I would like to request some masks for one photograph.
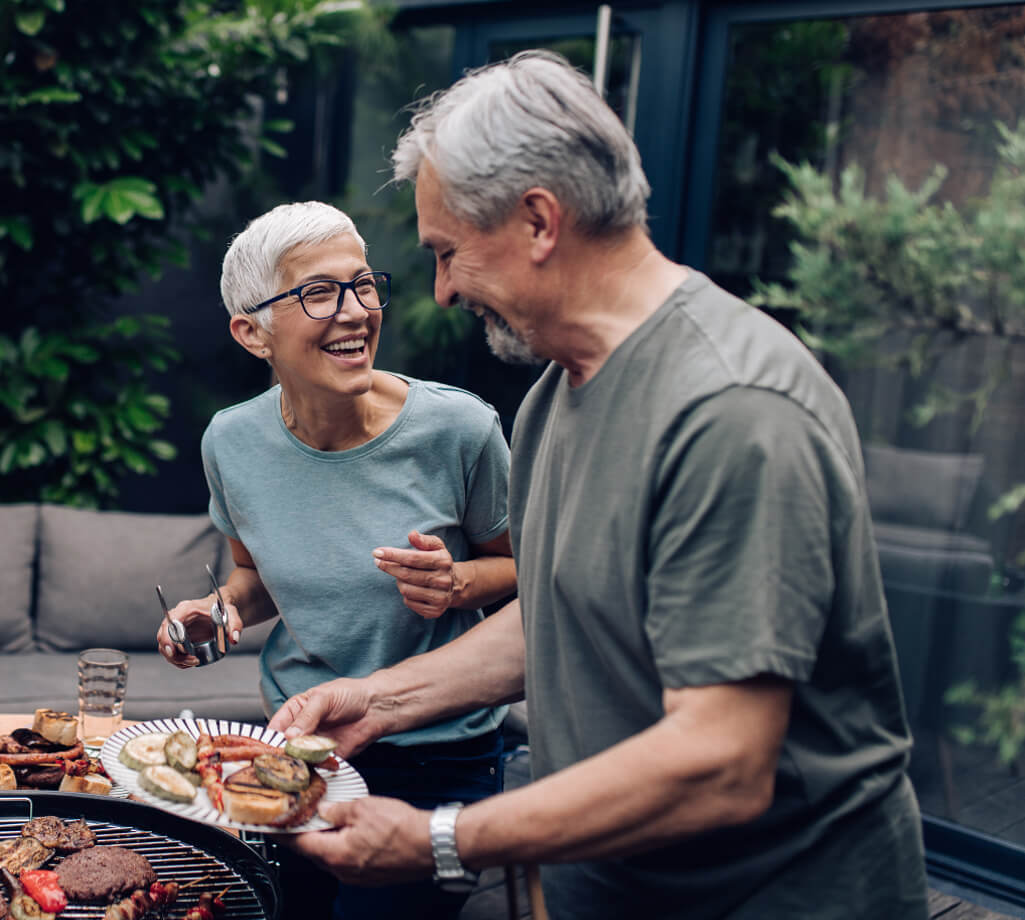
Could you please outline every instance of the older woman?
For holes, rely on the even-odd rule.
[[[328,204],[307,202],[279,206],[250,223],[232,242],[223,262],[221,288],[232,336],[245,350],[269,363],[280,383],[250,400],[216,413],[202,438],[202,457],[211,495],[209,515],[228,540],[235,566],[222,588],[232,643],[246,626],[280,616],[261,654],[261,690],[268,717],[292,696],[338,676],[361,676],[450,642],[482,619],[481,608],[515,591],[515,574],[507,531],[508,450],[494,409],[467,391],[373,369],[383,310],[390,304],[390,276],[368,265],[365,244],[348,216]],[[501,787],[501,708],[487,707],[378,741],[353,760],[372,792],[423,803],[482,798]],[[342,891],[335,915],[347,917],[454,916],[462,902],[426,886]],[[212,597],[178,603],[170,615],[186,623],[209,615]],[[157,638],[168,660],[182,668],[199,663],[173,645],[163,624]],[[425,912],[425,897],[445,901],[435,913]]]

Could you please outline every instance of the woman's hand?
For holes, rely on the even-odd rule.
[[[373,551],[376,566],[396,579],[397,586],[405,604],[410,610],[427,619],[438,618],[451,607],[456,606],[463,584],[460,567],[471,563],[455,563],[441,538],[413,530],[408,536],[412,548],[379,547]]]
[[[201,634],[208,632],[211,637],[216,632],[209,612],[217,598],[211,593],[206,598],[179,602],[169,613],[171,618],[184,624],[187,631],[191,623],[204,618],[210,622],[204,627]],[[157,640],[160,651],[169,662],[182,669],[196,666],[200,661],[194,656],[185,654],[178,645],[173,643],[169,634],[166,618],[161,623],[157,633]],[[227,612],[227,630],[229,645],[235,645],[239,640],[243,623],[237,608],[226,600]]]

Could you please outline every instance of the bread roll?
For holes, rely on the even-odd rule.
[[[293,796],[285,792],[263,786],[258,780],[251,766],[238,771],[226,778],[222,793],[222,799],[225,814],[231,819],[240,823],[265,825],[284,814],[292,804]]]
[[[77,743],[78,723],[77,718],[66,713],[48,709],[36,709],[32,729],[51,742],[67,746],[72,746]]]
[[[13,769],[7,764],[0,764],[0,791],[7,791],[17,789],[17,780]]]
[[[102,774],[88,774],[84,776],[65,775],[58,789],[62,792],[83,793],[97,795],[109,795],[113,786],[111,780]]]

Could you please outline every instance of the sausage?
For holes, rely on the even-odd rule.
[[[80,742],[64,751],[44,752],[0,753],[0,763],[5,763],[11,765],[52,764],[64,760],[76,760],[82,757],[84,750],[83,742]]]

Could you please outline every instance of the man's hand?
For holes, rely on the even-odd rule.
[[[205,598],[181,601],[169,612],[170,617],[185,624],[187,631],[190,623],[202,619],[209,621],[208,628],[210,637],[216,633],[210,614],[211,609],[216,600],[212,593]],[[157,633],[158,648],[169,662],[182,669],[196,666],[200,661],[194,656],[184,654],[178,646],[173,643],[168,632],[166,617],[161,623]],[[236,606],[226,602],[227,612],[227,629],[229,645],[237,644],[244,624]]]
[[[396,579],[398,589],[407,607],[424,618],[431,619],[439,617],[455,604],[462,587],[457,565],[440,537],[413,531],[407,536],[413,549],[404,549],[393,547],[379,547],[373,551],[376,565],[383,571]]]
[[[344,882],[367,886],[380,885],[428,877],[434,868],[429,833],[430,812],[416,809],[397,799],[371,796],[347,802],[329,803],[321,806],[320,813],[335,829],[276,837],[312,860]]]
[[[325,735],[338,741],[337,753],[343,757],[351,757],[386,733],[373,717],[369,693],[362,681],[340,677],[289,698],[269,721],[268,728],[284,733],[289,738],[304,734]]]

